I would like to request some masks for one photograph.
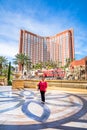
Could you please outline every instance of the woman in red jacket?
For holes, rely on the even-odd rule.
[[[39,91],[40,89],[42,103],[45,103],[45,94],[47,87],[47,82],[45,81],[45,77],[43,75],[42,79],[38,84]]]

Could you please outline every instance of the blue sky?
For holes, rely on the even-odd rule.
[[[0,56],[5,56],[10,59],[14,58],[14,57],[18,52],[19,41],[20,33],[20,29],[24,29],[32,32],[42,36],[49,36],[54,35],[68,29],[73,28],[74,30],[74,35],[75,53],[75,57],[77,60],[87,56],[87,0],[0,0]]]

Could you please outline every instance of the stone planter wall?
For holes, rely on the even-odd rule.
[[[71,81],[65,80],[47,80],[48,84],[49,89],[50,88],[59,87],[64,87],[68,88],[66,87],[71,88],[78,88],[87,89],[87,81],[73,81],[69,80]],[[19,79],[21,80],[17,79],[19,80],[13,80],[12,83],[12,88],[14,89],[29,88],[36,88],[39,81],[40,80],[23,80]]]

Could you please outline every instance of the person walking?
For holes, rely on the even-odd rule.
[[[39,82],[37,86],[38,86],[38,90],[40,90],[41,98],[43,105],[45,102],[45,94],[47,87],[47,82],[45,81],[45,77],[43,75],[42,78],[40,82]]]

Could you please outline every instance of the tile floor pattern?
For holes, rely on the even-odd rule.
[[[80,94],[69,93],[61,91],[55,90],[48,90],[46,93],[46,103],[44,104],[42,104],[40,99],[40,95],[39,91],[34,90],[30,89],[13,90],[9,87],[11,89],[5,89],[1,91],[0,92],[0,130],[79,130],[86,130],[87,128],[87,94],[78,93]]]

